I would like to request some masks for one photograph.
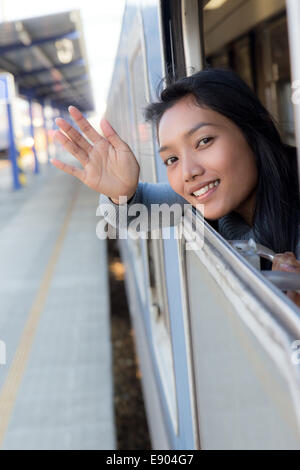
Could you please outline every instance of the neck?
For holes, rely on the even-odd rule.
[[[236,211],[245,221],[250,227],[253,227],[254,223],[254,216],[256,197],[256,191],[253,191],[253,192],[248,199],[235,209],[235,213]]]

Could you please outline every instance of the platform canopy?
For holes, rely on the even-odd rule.
[[[0,23],[0,71],[10,72],[14,75],[18,94],[41,102],[46,100],[51,101],[52,105],[61,108],[67,108],[71,103],[84,112],[92,111],[94,106],[82,25],[79,10],[9,22]]]

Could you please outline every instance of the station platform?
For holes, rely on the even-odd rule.
[[[46,163],[38,175],[32,175],[26,187],[16,191],[0,188],[0,339],[6,350],[5,364],[0,365],[0,449],[55,450],[115,449],[116,443],[113,402],[112,356],[110,333],[110,309],[106,241],[96,237],[98,195],[71,176],[64,173]]]

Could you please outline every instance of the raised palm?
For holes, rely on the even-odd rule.
[[[101,119],[101,128],[105,137],[102,137],[89,123],[78,109],[72,106],[69,109],[70,114],[80,129],[89,140],[73,128],[68,122],[61,118],[56,118],[56,123],[61,130],[55,132],[55,139],[82,164],[83,168],[66,164],[56,159],[51,159],[53,165],[65,172],[74,176],[84,183],[85,185],[99,193],[105,194],[116,202],[120,196],[126,196],[129,198],[135,193],[138,183],[140,167],[130,148],[118,135],[105,119]]]

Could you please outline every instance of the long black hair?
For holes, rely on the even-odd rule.
[[[161,118],[165,111],[171,107],[182,98],[190,94],[194,96],[197,105],[216,111],[233,121],[241,130],[255,156],[258,173],[258,178],[253,230],[256,241],[272,249],[277,253],[288,251],[295,252],[298,239],[299,209],[299,193],[296,149],[283,143],[274,120],[250,88],[236,73],[228,69],[208,68],[189,76],[182,78],[168,85],[160,94],[158,102],[149,104],[145,110],[146,120],[154,122],[158,125]]]

